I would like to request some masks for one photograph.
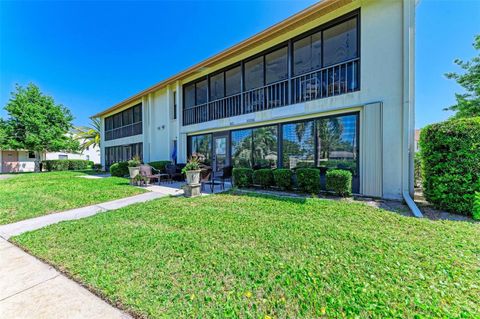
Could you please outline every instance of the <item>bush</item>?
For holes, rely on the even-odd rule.
[[[92,168],[97,171],[101,171],[103,168],[101,164],[94,164],[93,163]]]
[[[163,172],[165,172],[165,166],[171,163],[171,161],[165,160],[162,161],[156,161],[148,163],[148,165],[152,166],[154,168]]]
[[[83,170],[88,168],[89,161],[85,160],[67,160],[68,162],[68,169],[71,170]]]
[[[283,189],[287,190],[291,189],[292,181],[292,171],[288,169],[275,169],[273,172],[273,176],[275,185]]]
[[[417,152],[414,157],[414,186],[417,187],[421,187],[422,179],[421,159],[421,153]]]
[[[326,176],[326,186],[327,190],[334,191],[338,195],[344,197],[351,195],[352,191],[352,174],[350,171],[337,169],[335,170],[331,170],[327,171]]]
[[[110,174],[113,176],[119,177],[123,177],[127,175],[129,175],[128,164],[128,162],[117,162],[119,163],[115,163],[110,166]]]
[[[262,168],[264,169],[259,169],[253,172],[253,182],[255,185],[259,185],[263,188],[267,188],[273,185],[273,175],[272,170],[267,168]]]
[[[232,171],[233,176],[234,186],[239,187],[247,187],[251,186],[252,183],[253,171],[251,168],[233,168],[233,173]]]
[[[320,170],[313,168],[300,168],[296,170],[297,182],[299,189],[303,192],[313,194],[317,194],[320,189]]]
[[[423,186],[425,198],[437,208],[460,214],[468,215],[472,214],[475,192],[480,190],[480,117],[445,121],[430,125],[423,129],[420,136],[420,146],[422,154]]]
[[[69,160],[46,160],[41,163],[43,163],[43,167],[45,167],[47,171],[65,171],[69,169]]]
[[[478,220],[480,220],[480,192],[477,192],[475,196],[473,210],[473,219]]]

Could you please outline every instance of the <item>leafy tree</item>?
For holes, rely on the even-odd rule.
[[[76,138],[80,143],[80,150],[84,151],[91,146],[93,147],[100,146],[101,137],[100,134],[100,128],[101,120],[98,118],[92,118],[90,126],[86,126],[76,127],[74,133]]]
[[[69,132],[72,127],[73,116],[69,110],[61,104],[55,104],[53,97],[44,95],[35,84],[30,84],[26,87],[16,85],[16,92],[12,92],[12,96],[7,104],[4,108],[7,113],[7,118],[2,125],[5,137],[1,146],[4,149],[22,149],[33,151],[35,155],[35,171],[38,172],[40,167],[41,154],[44,152],[67,151],[76,151],[80,144],[72,138]]]
[[[461,94],[456,93],[456,104],[443,110],[449,110],[457,112],[454,117],[460,118],[480,116],[480,54],[466,62],[456,58],[455,63],[461,67],[466,73],[460,74],[451,72],[446,74],[446,78],[453,79],[466,90],[467,93]],[[473,45],[476,50],[480,51],[480,35],[475,36],[475,42]]]

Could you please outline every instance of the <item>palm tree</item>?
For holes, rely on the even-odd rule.
[[[85,150],[91,146],[93,147],[100,146],[100,139],[101,141],[100,132],[100,128],[101,120],[98,118],[92,118],[90,126],[86,126],[76,127],[74,132],[75,138],[81,142],[80,148],[82,151]]]

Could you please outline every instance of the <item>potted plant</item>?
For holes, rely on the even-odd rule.
[[[182,170],[182,171],[186,176],[187,184],[190,185],[195,184],[199,184],[200,178],[200,171],[201,173],[200,167],[200,163],[197,157],[191,157],[188,162]]]
[[[139,157],[137,155],[130,160],[128,162],[128,167],[131,180],[132,179],[134,179],[140,172],[140,168],[141,162]]]

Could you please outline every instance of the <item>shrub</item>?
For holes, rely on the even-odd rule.
[[[430,125],[423,129],[420,136],[420,145],[422,154],[423,186],[425,198],[437,208],[466,215],[470,215],[473,209],[473,201],[475,192],[480,190],[480,117],[445,121]]]
[[[344,197],[351,195],[352,191],[352,174],[350,171],[337,169],[335,170],[331,170],[327,171],[326,176],[326,186],[327,190],[334,191],[338,195]]]
[[[113,176],[119,177],[123,177],[129,174],[128,166],[128,162],[117,162],[119,163],[115,163],[110,166],[110,174]]]
[[[480,192],[477,192],[475,196],[473,210],[473,218],[476,220],[480,220]]]
[[[297,182],[298,186],[301,191],[306,193],[317,194],[320,189],[320,170],[313,168],[300,168],[296,170]]]
[[[88,168],[89,161],[85,160],[67,160],[68,162],[68,169],[71,170],[83,170]]]
[[[253,171],[251,168],[233,168],[233,173],[232,171],[234,184],[237,187],[247,187],[251,186],[252,183]]]
[[[43,160],[43,165],[47,170],[48,171],[65,171],[69,169],[69,160],[45,160],[44,162]]]
[[[148,163],[148,165],[152,166],[154,168],[163,172],[165,171],[166,164],[167,165],[171,163],[171,161],[165,160],[161,161],[156,161]]]
[[[272,170],[267,168],[262,168],[264,169],[259,169],[253,172],[253,183],[257,185],[259,185],[263,188],[267,188],[273,185],[273,175]]]
[[[101,164],[94,164],[93,163],[92,168],[97,171],[101,171],[103,167],[102,166]]]
[[[277,169],[273,170],[273,176],[276,187],[277,186],[283,189],[291,189],[292,181],[292,171],[288,169]]]
[[[417,152],[414,157],[414,186],[417,187],[421,187],[422,179],[421,159],[421,153]]]

